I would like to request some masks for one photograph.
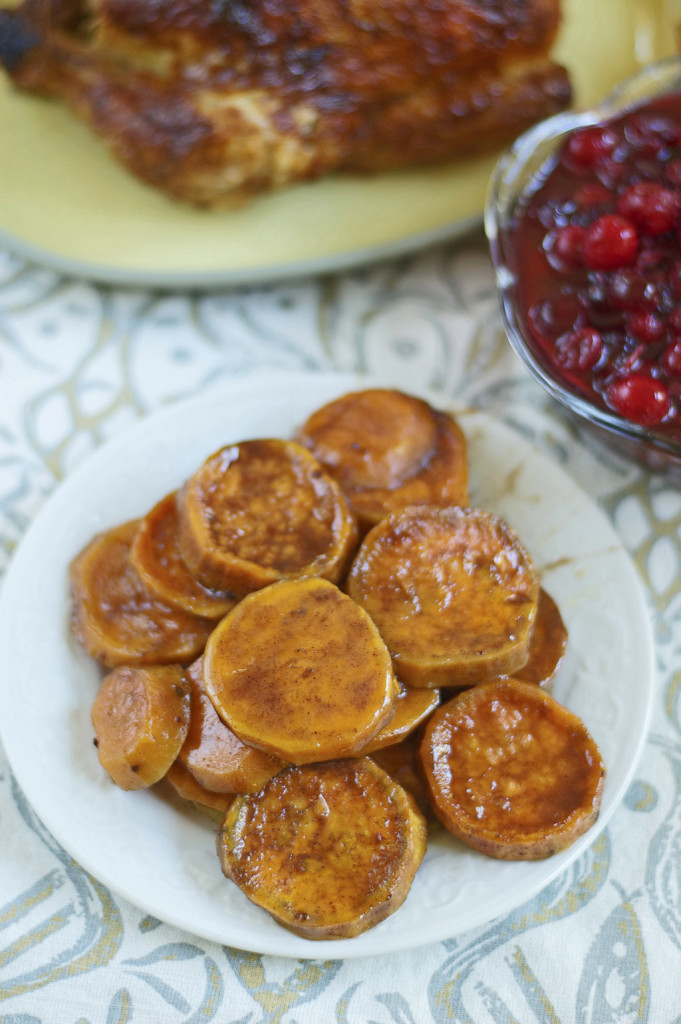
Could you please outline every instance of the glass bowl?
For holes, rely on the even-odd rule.
[[[485,212],[485,227],[495,271],[504,325],[512,347],[530,373],[554,399],[572,414],[579,426],[599,441],[655,471],[662,471],[681,478],[681,417],[674,437],[661,427],[642,425],[624,418],[587,390],[565,380],[529,330],[520,296],[529,275],[535,273],[524,258],[519,260],[514,220],[521,200],[527,202],[541,184],[556,152],[574,130],[601,124],[651,100],[681,91],[681,58],[674,57],[649,66],[622,83],[598,106],[586,111],[568,111],[552,117],[528,130],[502,155],[493,172],[488,189]],[[679,258],[681,262],[681,236],[679,232]],[[681,393],[681,373],[678,388]]]

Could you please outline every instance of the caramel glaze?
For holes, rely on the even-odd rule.
[[[209,618],[220,618],[236,604],[236,599],[229,592],[212,590],[202,585],[190,572],[181,556],[177,536],[176,495],[174,491],[156,504],[140,522],[130,554],[132,564],[148,588],[158,597],[191,613]]]
[[[605,770],[599,750],[580,719],[537,686],[510,679],[481,684],[461,694],[434,712],[426,727],[419,752],[437,817],[453,834],[484,854],[503,859],[540,859],[567,847],[593,824],[599,813]]]
[[[563,661],[568,641],[568,632],[557,604],[544,588],[540,588],[536,614],[529,647],[529,656],[526,664],[514,672],[514,678],[544,686],[548,686],[554,678]]]
[[[435,819],[428,789],[419,757],[419,749],[422,737],[423,726],[398,742],[372,751],[370,757],[382,768],[414,798],[419,808],[428,821],[432,823]]]
[[[222,824],[217,844],[223,872],[235,882],[247,896],[292,930],[310,939],[354,936],[383,920],[403,902],[425,850],[425,822],[409,796],[386,773],[366,757],[284,769],[254,795],[237,797]]]
[[[212,454],[186,482],[177,494],[179,552],[190,570],[205,586],[228,590],[240,596],[279,579],[314,574],[337,581],[343,575],[358,541],[356,520],[337,483],[325,473],[316,459],[302,445],[278,439],[259,439],[226,446]]]
[[[510,674],[526,662],[539,589],[539,578],[527,552],[512,529],[501,518],[481,510],[452,507],[413,506],[387,516],[366,535],[353,562],[345,584],[348,594],[371,615],[391,652],[398,674],[409,686],[462,686],[504,674]]]
[[[191,713],[188,732],[178,756],[179,760],[201,786],[213,792],[228,793],[242,793],[256,791],[284,765],[283,761],[251,746],[245,745],[219,717],[212,702],[206,692],[203,680],[203,659],[199,658],[186,672],[191,694]]]
[[[184,673],[179,665],[155,665],[144,667],[119,666],[104,678],[92,705],[91,718],[95,732],[98,757],[102,765],[116,784],[126,790],[145,788],[159,781],[174,761],[187,735],[190,713],[189,693]]]
[[[73,602],[71,624],[73,636],[92,656],[108,667],[124,664],[145,665],[174,662],[188,664],[201,654],[214,623],[168,604],[152,595],[130,563],[130,552],[140,520],[134,520],[111,529],[95,537],[71,563],[70,577]]]
[[[355,754],[391,719],[395,709],[397,686],[389,653],[370,617],[332,584],[316,577],[276,583],[244,598],[215,628],[206,647],[203,667],[206,690],[219,715],[243,741],[297,764]]]
[[[319,467],[311,466],[296,457],[296,453],[288,443],[255,440],[225,449],[204,472],[199,487],[207,510],[206,515],[211,535],[216,546],[234,551],[242,558],[285,572],[295,571],[306,566],[331,545],[337,511],[335,496],[325,485],[324,475]]]
[[[324,467],[338,482],[352,506],[362,530],[366,530],[391,512],[411,504],[468,505],[468,475],[466,438],[453,418],[433,408],[424,401],[394,389],[366,389],[344,395],[315,411],[297,431],[297,440],[315,455]]]
[[[374,753],[380,749],[397,744],[416,730],[432,713],[440,702],[440,692],[436,689],[407,687],[398,680],[398,693],[393,716],[387,724],[361,750],[362,754]]]

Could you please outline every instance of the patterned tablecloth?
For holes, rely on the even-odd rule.
[[[474,236],[395,262],[339,275],[276,286],[201,294],[164,294],[106,288],[63,278],[0,251],[0,556],[4,567],[49,493],[93,450],[136,419],[225,379],[273,369],[364,371],[393,386],[434,389],[483,409],[507,422],[569,473],[609,517],[641,576],[654,629],[658,674],[650,734],[632,783],[608,826],[569,870],[528,903],[474,931],[412,951],[357,960],[291,960],[237,951],[185,934],[126,903],[77,866],[37,819],[0,750],[0,1024],[113,1024],[161,1022],[404,1024],[459,1021],[480,1024],[631,1024],[636,1021],[681,1022],[681,495],[677,486],[589,448],[544,396],[512,354],[501,327],[485,240]]]

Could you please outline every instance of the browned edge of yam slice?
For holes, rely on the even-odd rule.
[[[98,759],[112,780],[123,790],[135,790],[149,787],[161,779],[175,760],[187,735],[190,715],[190,695],[183,669],[178,665],[156,666],[118,666],[104,678],[96,695],[91,709]]]
[[[352,758],[304,766],[289,766],[272,779],[256,794],[237,797],[222,823],[216,845],[223,872],[254,902],[285,927],[308,939],[348,938],[366,931],[397,910],[406,898],[426,848],[426,823],[411,796],[370,758]]]
[[[170,786],[175,795],[186,801],[215,820],[220,822],[233,801],[234,795],[227,793],[220,793],[209,790],[202,786],[178,759],[170,767],[163,778]]]
[[[419,756],[419,751],[424,725],[417,729],[398,742],[375,750],[369,756],[405,789],[416,801],[419,808],[430,825],[436,823],[441,827],[434,814],[428,788],[425,779]]]
[[[314,574],[338,583],[344,576],[358,543],[356,518],[338,485],[305,448],[293,442],[279,439],[256,439],[226,446],[207,458],[177,493],[178,541],[182,557],[193,575],[209,588],[227,590],[240,597],[279,580]]]
[[[421,761],[436,815],[451,833],[471,847],[491,857],[510,860],[533,860],[545,858],[569,846],[595,823],[599,813],[606,770],[599,749],[581,719],[538,686],[508,678],[478,685],[440,706],[427,723],[420,748]]]
[[[381,748],[394,745],[404,739],[426,721],[440,703],[440,691],[436,689],[418,688],[407,687],[398,680],[398,693],[394,714],[388,723],[361,750],[361,754],[369,754]]]
[[[462,687],[502,675],[509,675],[526,663],[539,592],[539,578],[527,551],[513,529],[501,517],[477,508],[414,506],[389,515],[365,535],[344,584],[348,595],[366,610],[376,624],[393,657],[397,674],[407,685],[429,687]]]
[[[515,678],[544,687],[549,685],[556,675],[564,659],[568,641],[568,632],[557,604],[544,588],[540,588],[537,611],[530,641],[528,661],[513,673]]]
[[[191,693],[191,712],[189,728],[185,741],[177,758],[203,788],[218,793],[244,793],[257,791],[270,778],[283,767],[285,762],[261,750],[243,743],[221,719],[207,693],[203,679],[203,657],[188,668],[186,673]]]
[[[214,623],[170,605],[151,594],[132,566],[129,556],[140,520],[133,520],[100,533],[74,558],[69,567],[72,601],[71,634],[91,656],[110,669],[119,665],[151,665],[165,663],[189,664],[201,654]]]
[[[365,532],[392,511],[414,504],[468,505],[467,443],[464,434],[453,417],[433,408],[424,400],[395,389],[371,388],[343,395],[313,412],[299,429],[295,437],[316,456],[329,473],[337,479],[357,515],[361,532]]]
[[[172,492],[159,501],[141,520],[131,548],[130,559],[133,566],[148,589],[157,597],[192,614],[211,619],[219,619],[234,606],[237,599],[229,592],[212,590],[202,585],[191,573],[182,558],[177,539],[177,523],[176,492]]]

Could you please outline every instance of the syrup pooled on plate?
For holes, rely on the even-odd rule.
[[[681,93],[664,95],[601,123],[572,130],[538,175],[533,189],[520,198],[511,224],[513,270],[517,277],[519,315],[526,338],[535,354],[568,389],[628,421],[681,442]]]

